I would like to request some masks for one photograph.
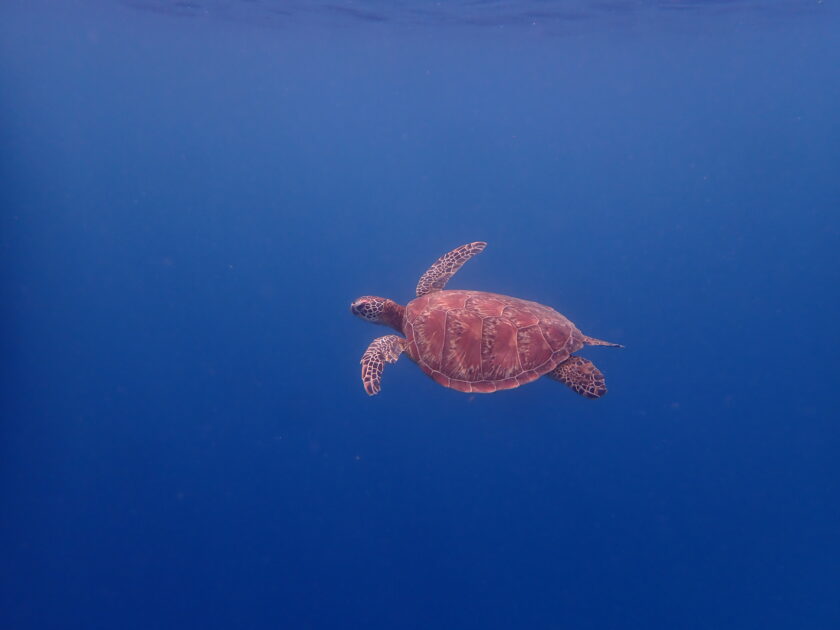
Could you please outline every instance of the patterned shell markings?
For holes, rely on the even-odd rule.
[[[583,346],[583,335],[569,320],[549,307],[530,301],[479,291],[443,291],[429,293],[407,304],[403,329],[407,340],[407,354],[431,377],[440,384],[464,392],[488,393],[517,387],[532,381],[547,373]]]

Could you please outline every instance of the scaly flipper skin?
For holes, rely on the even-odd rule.
[[[590,399],[599,398],[607,393],[604,376],[592,362],[584,358],[576,356],[572,356],[560,364],[552,371],[546,375],[565,384],[578,394]]]
[[[368,395],[376,395],[381,390],[381,378],[385,362],[392,363],[396,362],[404,349],[405,339],[396,335],[387,335],[376,339],[369,345],[360,362],[362,366],[361,374],[364,387]]]
[[[416,289],[417,298],[435,291],[442,290],[450,278],[471,258],[482,251],[486,246],[486,242],[473,242],[459,247],[440,257],[421,277]]]

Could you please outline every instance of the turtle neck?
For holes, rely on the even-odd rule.
[[[392,300],[388,299],[379,318],[382,324],[389,326],[399,333],[403,335],[403,322],[405,310],[406,308]]]

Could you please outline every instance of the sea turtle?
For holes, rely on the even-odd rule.
[[[603,375],[588,359],[571,355],[585,345],[620,347],[624,346],[586,336],[568,319],[553,309],[532,301],[480,291],[444,290],[445,285],[464,263],[484,249],[487,244],[479,241],[463,245],[440,257],[420,278],[416,291],[417,297],[404,307],[389,299],[372,296],[362,296],[351,304],[351,312],[364,320],[389,326],[405,336],[387,335],[374,340],[361,358],[363,386],[369,395],[376,395],[381,389],[381,378],[385,363],[394,363],[404,351],[429,376],[441,385],[463,392],[488,393],[517,387],[546,375],[569,386],[572,390],[587,398],[599,398],[607,392]]]

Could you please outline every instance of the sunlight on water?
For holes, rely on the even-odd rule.
[[[626,0],[520,1],[415,2],[376,0],[343,1],[259,0],[233,2],[222,0],[124,0],[125,4],[136,9],[182,17],[207,17],[254,22],[268,26],[280,26],[304,22],[395,24],[415,26],[465,26],[486,28],[535,27],[565,32],[585,24],[632,24],[638,20],[677,15],[734,16],[748,15],[779,19],[818,13],[829,8],[823,1],[767,0],[760,2],[745,0]]]

